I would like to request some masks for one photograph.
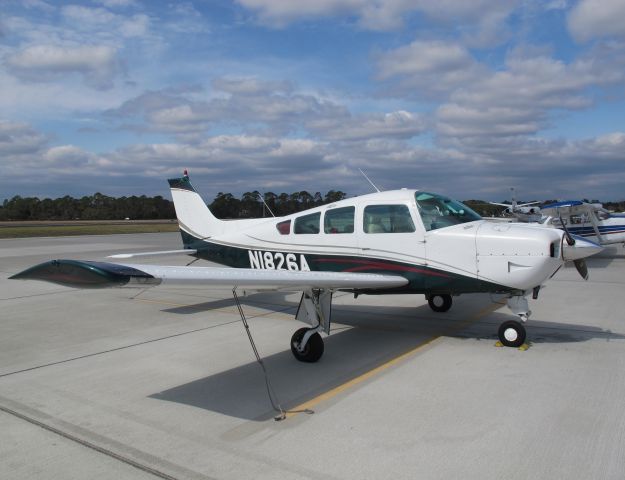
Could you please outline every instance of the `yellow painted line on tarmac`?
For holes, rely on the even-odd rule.
[[[291,409],[292,411],[286,412],[286,418],[290,417],[302,410],[311,409],[320,403],[329,399],[353,387],[399,363],[421,349],[431,344],[441,336],[436,336],[410,350],[371,370],[318,396]]]
[[[158,300],[143,299],[139,298],[135,298],[134,301],[141,301],[139,302],[158,304],[172,306],[181,307],[192,308],[194,304],[183,304],[171,302],[162,301]]]
[[[286,412],[286,418],[292,417],[297,413],[307,410],[311,410],[317,405],[338,395],[343,392],[352,388],[359,384],[400,363],[416,353],[420,350],[432,344],[444,335],[439,335],[429,339],[406,352],[369,371],[366,372],[320,395],[293,408]],[[494,303],[483,309],[464,322],[461,322],[453,331],[459,331],[472,323],[502,307],[502,304]]]

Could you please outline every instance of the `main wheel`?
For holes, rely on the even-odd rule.
[[[523,325],[516,321],[511,320],[502,323],[499,328],[498,333],[500,342],[505,346],[510,347],[520,347],[525,342],[526,336],[526,331]]]
[[[432,295],[428,297],[428,303],[431,309],[436,312],[446,312],[451,308],[452,304],[452,300],[451,295],[447,294],[435,294],[437,295]]]
[[[305,334],[309,329],[307,328],[301,328],[294,333],[291,339],[291,351],[296,359],[303,362],[313,363],[318,361],[324,353],[324,343],[320,334],[316,332],[312,335],[310,337],[303,351],[299,351],[297,348],[300,344]]]

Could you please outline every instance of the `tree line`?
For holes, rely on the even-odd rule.
[[[46,198],[15,196],[4,201],[0,207],[0,221],[18,220],[22,221],[35,220],[116,220],[131,219],[136,220],[159,219],[176,219],[173,202],[160,196],[150,197],[144,196],[112,197],[99,193],[93,195],[76,198],[66,196],[54,199]],[[229,193],[219,192],[209,207],[215,216],[225,219],[252,218],[275,215],[282,216],[336,201],[346,198],[346,193],[339,191],[331,190],[322,196],[320,192],[313,194],[303,191],[288,194],[268,192],[261,196],[258,191],[246,192],[239,199]]]
[[[150,197],[144,196],[112,197],[99,193],[89,196],[76,198],[65,196],[57,199],[15,196],[9,200],[5,200],[0,207],[0,221],[21,220],[121,220],[126,218],[136,220],[159,219],[175,219],[175,212],[173,202],[160,196]],[[229,193],[219,192],[209,206],[214,215],[223,219],[255,218],[273,216],[282,216],[341,200],[347,197],[343,191],[330,190],[324,196],[319,192],[311,194],[305,190],[289,194],[268,192],[261,195],[258,191],[246,192],[238,198]],[[498,216],[501,212],[502,208],[480,200],[469,200],[464,202],[483,216]],[[604,202],[604,208],[619,212],[625,211],[625,202]]]

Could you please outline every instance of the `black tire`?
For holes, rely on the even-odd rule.
[[[451,308],[452,304],[452,299],[451,295],[447,294],[435,294],[437,295],[432,295],[428,297],[428,303],[431,309],[436,312],[446,312]]]
[[[519,347],[524,344],[526,337],[526,331],[523,325],[516,321],[510,321],[502,322],[499,328],[498,333],[499,340],[504,346],[511,347]]]
[[[297,350],[296,345],[299,345],[305,334],[310,329],[306,328],[301,328],[294,333],[291,339],[291,350],[295,358],[300,361],[310,363],[316,362],[320,359],[324,352],[324,343],[320,334],[316,332],[309,339],[303,351],[301,352]]]

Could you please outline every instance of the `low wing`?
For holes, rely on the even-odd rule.
[[[403,276],[344,272],[268,270],[201,267],[187,266],[140,265],[103,262],[71,260],[53,260],[32,267],[9,278],[22,279],[42,280],[77,288],[94,288],[136,286],[140,287],[161,285],[180,286],[242,286],[251,288],[281,290],[304,290],[313,288],[336,289],[379,289],[399,287],[409,283]]]

